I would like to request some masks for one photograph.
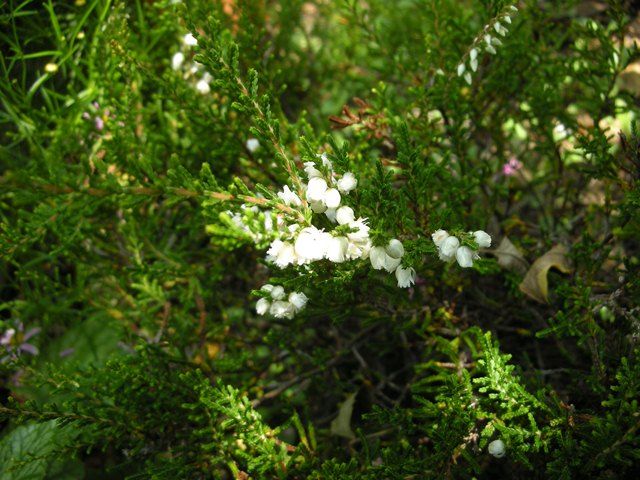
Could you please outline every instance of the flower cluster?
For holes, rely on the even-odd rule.
[[[300,311],[305,308],[308,300],[307,296],[303,293],[299,292],[292,292],[287,297],[283,286],[274,286],[270,284],[266,284],[259,290],[267,296],[258,300],[256,304],[256,312],[260,315],[264,315],[268,313],[277,318],[282,318],[291,319]]]
[[[356,218],[354,210],[346,205],[342,205],[343,195],[348,195],[357,185],[357,180],[352,172],[346,172],[338,178],[333,169],[331,162],[324,153],[321,157],[323,171],[319,170],[314,162],[306,162],[304,170],[308,178],[308,183],[302,185],[302,190],[310,208],[315,214],[324,214],[331,223],[337,224],[336,228],[329,232],[312,225],[301,228],[298,223],[291,224],[288,229],[288,234],[272,242],[267,254],[267,260],[280,268],[285,268],[290,265],[303,265],[325,259],[335,263],[339,263],[360,258],[367,258],[371,247],[369,236],[369,227],[364,218]],[[303,203],[298,194],[285,185],[278,196],[286,206],[298,209],[303,208]]]
[[[195,85],[195,89],[200,93],[204,95],[210,93],[210,85],[212,78],[211,74],[205,70],[203,65],[197,62],[192,60],[193,54],[191,51],[198,43],[197,39],[189,32],[182,39],[181,46],[181,50],[177,52],[172,56],[171,65],[174,70],[182,73],[184,79],[192,81]]]
[[[479,258],[478,253],[468,246],[462,245],[459,239],[455,236],[450,235],[446,230],[438,230],[432,234],[432,239],[438,250],[440,260],[451,262],[455,259],[462,268],[467,268],[473,266],[473,261]],[[480,230],[469,234],[480,248],[488,248],[491,244],[491,239],[490,235]]]
[[[287,227],[282,214],[276,214],[271,210],[262,210],[256,205],[241,204],[239,212],[228,210],[220,214],[220,220],[227,224],[231,228],[241,231],[242,235],[248,236],[256,244],[262,244],[271,240],[274,236],[283,234]]]
[[[513,5],[508,7],[504,10],[488,24],[484,27],[482,33],[475,39],[471,48],[457,67],[457,76],[462,76],[469,85],[473,82],[471,72],[476,72],[478,65],[478,55],[484,51],[490,54],[497,54],[496,47],[502,46],[502,42],[493,32],[504,37],[508,32],[508,28],[504,25],[512,23],[512,16],[516,16],[518,9]]]
[[[404,253],[404,246],[398,239],[391,239],[386,247],[378,246],[372,247],[369,256],[372,267],[376,270],[385,270],[390,273],[395,272],[396,278],[398,282],[398,287],[403,288],[407,288],[415,283],[416,273],[412,267],[407,268],[401,267],[401,260]]]

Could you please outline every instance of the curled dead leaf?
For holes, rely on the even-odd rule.
[[[337,417],[331,422],[330,429],[331,434],[344,437],[350,439],[354,439],[355,435],[350,426],[353,409],[357,393],[357,392],[348,395],[345,401],[340,405]]]
[[[491,252],[497,259],[499,265],[508,270],[514,271],[522,275],[524,275],[527,270],[529,265],[525,258],[515,245],[507,237],[503,237],[498,246]]]
[[[555,268],[564,273],[570,273],[572,270],[568,257],[568,248],[563,245],[556,245],[533,263],[519,286],[520,290],[529,297],[541,303],[548,303],[548,280],[547,276],[550,268]]]

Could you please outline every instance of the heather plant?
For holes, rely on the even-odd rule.
[[[640,133],[636,124],[640,91],[640,13],[633,2],[541,1],[294,0],[20,1],[0,2],[0,258],[0,479],[150,478],[247,479],[637,478],[640,473],[640,248]]]

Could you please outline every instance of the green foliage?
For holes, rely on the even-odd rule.
[[[9,479],[154,478],[248,479],[637,478],[640,461],[640,248],[640,172],[638,10],[632,2],[521,1],[517,13],[503,0],[428,1],[346,0],[25,1],[7,0],[0,5],[0,215],[0,477]],[[359,184],[339,200],[367,222],[372,247],[400,239],[405,251],[400,266],[417,270],[415,285],[401,290],[395,275],[374,268],[366,254],[342,262],[325,260],[277,268],[264,254],[287,228],[313,225],[344,238],[359,232],[349,223],[336,225],[306,200],[307,167],[339,178],[352,171]],[[308,296],[308,303],[289,318],[256,314],[256,300],[271,298],[262,287],[268,283]],[[441,259],[430,234],[444,228],[482,256],[469,269]],[[566,246],[566,272],[544,269],[546,304],[531,298],[530,289],[540,281],[534,262],[556,245]],[[300,197],[300,207],[281,199],[284,184]],[[479,248],[476,229],[491,233],[492,247]],[[491,455],[489,445],[504,442],[505,456]]]

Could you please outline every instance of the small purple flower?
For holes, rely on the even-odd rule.
[[[25,352],[36,356],[39,352],[38,347],[26,342],[41,331],[41,328],[31,328],[25,332],[23,323],[18,321],[16,328],[8,328],[0,337],[0,345],[2,345],[6,351],[7,355],[1,358],[0,362],[4,362],[8,360],[15,360],[21,352]]]
[[[104,120],[100,117],[98,116],[94,118],[95,127],[98,131],[102,131],[104,127]]]
[[[522,162],[521,162],[514,157],[512,157],[508,162],[503,165],[502,171],[505,176],[512,176],[516,174],[523,166]]]
[[[61,351],[58,355],[62,358],[64,358],[71,355],[75,352],[75,348],[72,347]]]

